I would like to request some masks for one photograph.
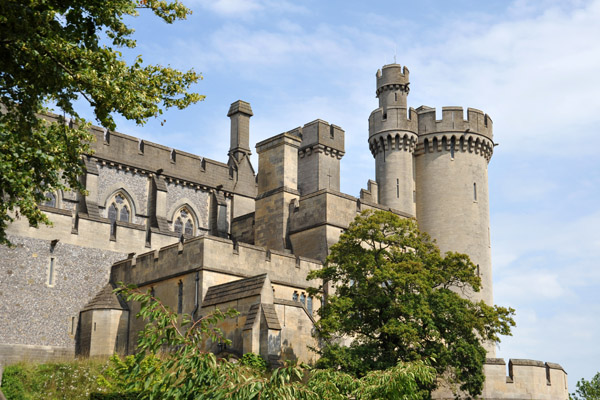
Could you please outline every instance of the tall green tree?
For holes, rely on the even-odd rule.
[[[461,295],[479,291],[482,283],[476,273],[476,268],[467,255],[449,252],[442,256],[438,248],[428,235],[419,231],[414,220],[401,218],[391,212],[367,211],[357,217],[332,248],[323,268],[310,273],[309,279],[323,279],[323,284],[315,295],[329,285],[332,289],[319,313],[320,317],[316,327],[323,344],[319,366],[338,369],[360,376],[372,370],[384,370],[401,362],[430,361],[438,374],[461,390],[473,395],[480,394],[484,383],[483,365],[486,355],[481,339],[494,343],[499,342],[499,335],[509,335],[514,322],[512,318],[514,310],[472,301]],[[428,390],[435,388],[433,383]]]
[[[582,378],[576,385],[576,391],[569,396],[573,400],[600,400],[600,371],[589,381]]]
[[[0,4],[0,244],[7,244],[6,227],[18,215],[25,216],[33,227],[50,221],[36,206],[45,200],[45,193],[65,189],[85,190],[78,179],[84,171],[81,155],[90,151],[89,143],[93,138],[87,130],[88,125],[75,110],[74,103],[80,97],[88,101],[101,125],[109,129],[116,129],[112,114],[116,113],[143,125],[149,118],[162,114],[163,110],[170,107],[184,108],[203,99],[199,94],[189,91],[191,85],[203,78],[192,70],[185,72],[158,65],[145,65],[140,55],[130,65],[125,61],[119,49],[134,49],[137,42],[132,38],[133,30],[123,21],[126,16],[137,16],[140,9],[146,9],[167,23],[184,18],[192,12],[176,0],[2,0]],[[39,118],[48,112],[47,104],[54,104],[60,114],[57,118]]]

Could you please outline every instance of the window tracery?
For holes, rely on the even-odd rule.
[[[123,222],[130,222],[131,214],[131,206],[126,198],[122,193],[118,192],[111,199],[108,203],[109,204],[108,211],[108,219],[112,222],[120,221]]]
[[[195,227],[193,215],[191,211],[187,207],[183,207],[174,214],[173,225],[173,231],[180,235],[190,236],[194,236],[195,232]]]

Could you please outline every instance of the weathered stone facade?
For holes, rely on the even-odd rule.
[[[376,73],[376,92],[380,106],[370,115],[368,144],[375,160],[377,174],[357,198],[340,192],[340,161],[345,152],[343,129],[320,119],[257,143],[258,174],[250,162],[250,103],[234,101],[227,114],[231,119],[230,148],[226,164],[93,126],[95,154],[85,157],[87,197],[68,192],[55,194],[54,206],[42,206],[55,226],[32,229],[21,219],[10,226],[9,235],[16,248],[0,248],[0,365],[22,358],[49,359],[77,354],[90,356],[133,352],[143,322],[135,317],[140,305],[119,301],[110,290],[120,281],[151,291],[173,310],[196,317],[217,307],[237,309],[241,315],[223,322],[221,327],[232,343],[230,348],[209,344],[214,352],[227,351],[240,355],[250,351],[260,354],[274,364],[285,358],[314,362],[315,354],[307,347],[318,345],[312,333],[319,301],[309,296],[307,289],[319,283],[305,280],[309,271],[320,268],[330,249],[357,214],[366,209],[386,209],[406,218],[416,218],[421,228],[434,236],[442,250],[469,253],[483,281],[483,292],[466,295],[492,303],[492,287],[487,169],[494,148],[491,118],[478,110],[468,109],[466,120],[461,107],[442,108],[442,120],[435,120],[435,110],[425,106],[408,109],[409,70],[392,63]],[[510,360],[508,377],[504,360],[494,358],[494,348],[489,346],[484,399],[568,399],[566,373],[556,364],[525,360]],[[436,395],[440,398],[453,397],[442,389]]]

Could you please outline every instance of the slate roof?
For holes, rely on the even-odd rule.
[[[274,305],[272,304],[262,303],[260,304],[256,303],[251,306],[248,312],[243,330],[247,330],[251,329],[258,315],[259,309],[262,308],[263,313],[268,329],[277,330],[282,330]]]
[[[282,329],[280,324],[278,318],[275,308],[273,304],[267,304],[263,303],[262,306],[263,314],[265,318],[267,325],[268,329],[278,330]]]
[[[223,284],[209,287],[203,301],[202,307],[210,306],[249,297],[259,295],[265,283],[267,277],[267,273]]]
[[[252,329],[252,326],[254,323],[258,314],[260,304],[256,303],[251,306],[248,312],[243,330],[247,330]]]
[[[129,310],[127,306],[117,295],[113,293],[113,286],[108,282],[98,293],[81,311],[104,309]]]

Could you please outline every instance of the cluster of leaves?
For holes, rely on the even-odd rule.
[[[234,310],[223,312],[217,310],[194,321],[187,314],[181,318],[149,293],[144,293],[132,287],[122,287],[117,291],[129,301],[138,301],[141,306],[138,316],[147,319],[147,325],[138,337],[138,350],[136,354],[122,359],[117,356],[111,357],[111,366],[98,381],[112,392],[143,399],[304,399],[308,400],[327,399],[426,399],[428,394],[419,389],[423,385],[431,384],[435,378],[435,370],[422,362],[410,363],[401,363],[385,371],[374,371],[359,379],[340,371],[328,370],[310,370],[307,366],[291,364],[269,371],[263,368],[265,362],[257,355],[247,356],[238,362],[218,358],[212,353],[204,351],[206,341],[225,341],[220,330],[216,327],[219,321],[238,315]]]
[[[107,366],[106,361],[92,360],[78,360],[66,362],[38,364],[23,363],[7,366],[3,372],[2,383],[2,391],[8,400],[35,400],[58,399],[88,400],[91,394],[103,390],[103,385],[96,379]]]
[[[76,112],[73,104],[81,96],[88,101],[102,126],[114,130],[116,125],[111,114],[118,113],[141,125],[151,117],[162,114],[163,108],[176,107],[182,109],[203,99],[201,95],[187,90],[203,77],[192,70],[185,72],[158,65],[144,65],[140,55],[128,66],[118,48],[134,48],[137,44],[131,37],[134,31],[123,22],[124,16],[138,16],[138,9],[148,9],[169,24],[192,13],[178,1],[150,0],[81,0],[73,3],[56,0],[5,0],[0,3],[0,197],[0,243],[9,244],[4,230],[18,213],[26,217],[32,226],[50,222],[36,205],[44,200],[44,193],[59,190],[73,189],[83,191],[84,187],[78,179],[84,171],[81,156],[90,151],[89,143],[92,139],[87,124]],[[56,118],[39,118],[50,110],[44,108],[48,104],[55,104],[63,115]],[[65,115],[69,115],[72,123],[67,123]]]
[[[600,400],[600,373],[598,373],[589,381],[582,378],[576,385],[576,392],[570,394],[570,400]]]
[[[483,365],[486,355],[481,339],[493,344],[499,341],[499,335],[508,335],[514,323],[512,316],[514,310],[469,300],[469,294],[480,290],[481,282],[476,273],[476,268],[467,255],[449,252],[444,257],[428,235],[419,231],[414,220],[401,218],[391,212],[367,211],[358,217],[342,235],[339,242],[332,247],[323,269],[312,271],[308,279],[322,279],[324,283],[313,295],[318,295],[330,287],[325,304],[319,311],[320,318],[315,327],[325,344],[320,350],[319,367],[340,369],[359,377],[375,370],[386,370],[402,362],[431,360],[439,376],[443,376],[461,390],[475,396],[481,393],[484,380]],[[349,338],[352,344],[346,346],[339,344]],[[424,390],[431,390],[436,386],[431,382]]]

